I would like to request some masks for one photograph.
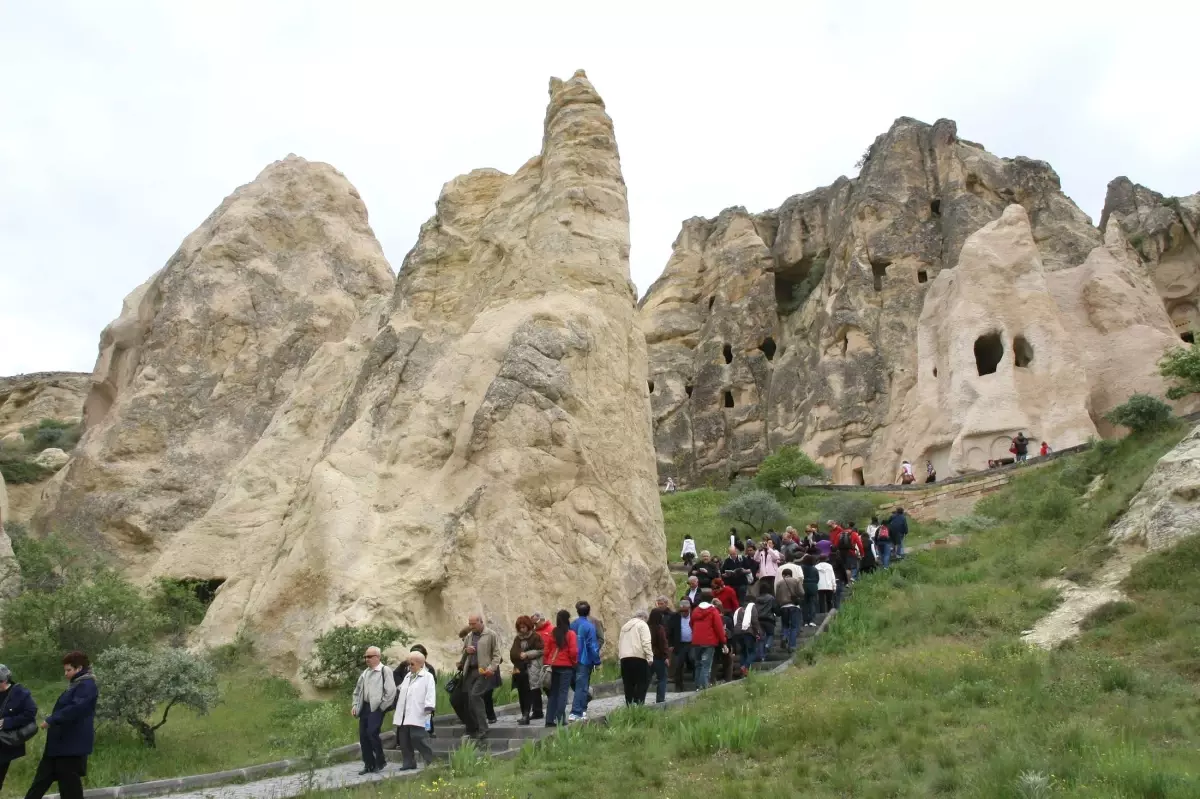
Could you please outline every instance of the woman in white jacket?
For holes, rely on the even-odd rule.
[[[436,708],[436,682],[433,676],[425,667],[425,655],[415,651],[409,653],[408,671],[399,687],[394,718],[397,743],[402,752],[403,760],[401,770],[411,770],[417,768],[414,750],[419,750],[427,765],[434,763],[434,755],[428,740],[429,725]]]
[[[632,618],[623,625],[619,634],[618,652],[626,705],[644,704],[649,685],[650,664],[654,657],[650,630],[647,621],[649,614],[645,609],[639,609]]]

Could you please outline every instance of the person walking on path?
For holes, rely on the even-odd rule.
[[[1014,455],[1017,463],[1022,463],[1026,461],[1028,456],[1028,452],[1029,440],[1023,432],[1019,432],[1012,440],[1012,446],[1010,450]]]
[[[618,642],[618,655],[626,705],[644,704],[649,682],[650,664],[654,658],[652,635],[647,621],[649,613],[643,609],[638,609],[632,618],[623,625],[620,631]]]
[[[600,645],[596,627],[589,618],[591,609],[589,603],[582,601],[576,604],[577,618],[569,625],[576,635],[578,650],[578,661],[575,668],[574,693],[571,711],[567,722],[587,719],[586,713],[589,700],[590,677],[593,670],[601,664]]]
[[[758,570],[758,580],[761,590],[774,592],[774,585],[782,561],[782,557],[773,540],[768,538],[762,548],[757,551],[755,559],[759,565]]]
[[[1052,449],[1049,444],[1045,441],[1041,441],[1040,446],[1039,452],[1039,456],[1044,458],[1045,457],[1052,453]]]
[[[428,733],[431,721],[436,708],[436,679],[425,666],[425,657],[419,652],[410,652],[407,671],[397,691],[396,709],[393,720],[398,747],[401,751],[403,760],[400,770],[412,770],[417,767],[415,753],[419,751],[427,766],[434,762],[434,754],[428,740]]]
[[[99,691],[86,654],[75,651],[66,655],[62,661],[65,676],[69,683],[68,687],[59,697],[51,714],[39,724],[46,733],[45,748],[31,785],[26,794],[26,799],[42,799],[53,782],[58,781],[60,799],[83,799],[82,777],[87,773],[87,759],[94,747],[94,717]]]
[[[651,664],[651,671],[656,681],[656,703],[663,703],[666,697],[668,681],[669,645],[666,621],[670,611],[661,607],[656,607],[648,615],[648,626],[650,631],[653,660]]]
[[[768,592],[761,592],[752,598],[752,602],[757,608],[758,621],[763,635],[757,640],[756,657],[757,661],[765,661],[773,647],[776,629],[776,617],[779,615],[775,598],[773,594]],[[783,578],[777,578],[777,583]]]
[[[739,657],[739,664],[741,676],[745,676],[753,663],[757,650],[758,641],[762,638],[762,630],[758,615],[758,608],[754,602],[740,607],[734,612],[732,622],[734,634],[736,638],[736,650]]]
[[[884,568],[889,568],[892,549],[892,544],[890,528],[885,524],[879,524],[877,519],[873,518],[873,522],[876,522],[876,529],[873,535],[876,547],[878,552],[880,565]]]
[[[691,621],[693,644],[697,651],[696,664],[696,687],[700,690],[708,689],[715,654],[718,647],[723,647],[727,641],[724,623],[720,610],[709,602],[703,600],[691,615]]]
[[[685,534],[682,542],[681,555],[681,559],[686,567],[690,569],[697,556],[697,552],[695,542],[691,535]]]
[[[707,589],[711,587],[713,580],[720,577],[720,565],[712,558],[711,554],[707,549],[700,552],[700,561],[693,565],[690,571],[690,576],[695,576],[698,580],[698,584],[701,589]]]
[[[13,733],[37,722],[37,707],[29,690],[25,687],[13,681],[10,669],[5,665],[0,664],[0,729]],[[11,762],[26,755],[25,741],[11,744],[0,743],[0,788],[2,788]]]
[[[519,616],[515,624],[516,636],[510,649],[510,659],[513,664],[513,684],[518,694],[521,716],[517,723],[522,726],[528,726],[533,715],[542,716],[541,692],[544,646],[541,636],[534,632],[535,623],[530,616]]]
[[[485,626],[481,614],[470,614],[458,667],[464,676],[451,698],[451,703],[467,730],[469,736],[477,740],[485,738],[489,729],[484,698],[485,694],[494,687],[494,679],[500,668],[502,656],[498,637],[495,632]]]
[[[736,591],[729,586],[725,585],[722,578],[716,578],[713,582],[711,590],[713,595],[713,599],[720,602],[723,608],[731,613],[737,609],[740,605]]]
[[[370,646],[365,652],[366,667],[357,680],[352,697],[351,715],[359,720],[360,749],[364,767],[360,775],[372,773],[382,770],[386,764],[380,733],[385,712],[392,707],[396,699],[396,686],[392,669],[381,662],[381,651],[377,646]]]
[[[571,680],[577,665],[579,652],[576,632],[572,630],[569,612],[565,609],[557,611],[555,624],[548,639],[544,662],[551,670],[551,681],[546,714],[545,727],[555,727],[566,724],[567,702]]]
[[[826,557],[822,557],[816,565],[818,572],[818,593],[820,600],[820,613],[828,613],[834,606],[836,587],[836,577],[834,567]]]
[[[688,577],[688,587],[681,600],[686,601],[693,607],[698,606],[700,599],[700,595],[701,589],[699,585],[699,578],[694,575]]]
[[[671,616],[668,623],[668,638],[670,665],[677,692],[683,692],[684,670],[690,663],[695,673],[695,662],[693,644],[692,613],[692,604],[687,598],[680,601],[678,611]]]
[[[904,540],[908,532],[908,521],[902,507],[897,507],[886,523],[894,551],[895,559],[900,560],[905,557],[904,548]]]
[[[790,653],[795,651],[797,646],[800,623],[800,603],[803,596],[803,590],[800,583],[795,576],[797,566],[789,565],[783,568],[781,578],[777,581],[775,591],[775,600],[780,609],[783,623],[785,650]]]
[[[803,595],[803,618],[805,627],[816,627],[815,616],[817,615],[818,601],[820,594],[821,573],[818,568],[816,556],[810,553],[803,558],[800,565]]]
[[[752,558],[742,554],[735,546],[730,546],[729,555],[722,565],[722,579],[725,585],[735,592],[736,600],[740,604],[745,602],[749,586],[753,578],[754,568]]]

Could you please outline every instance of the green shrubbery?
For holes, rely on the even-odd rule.
[[[156,731],[167,722],[171,710],[176,707],[187,708],[200,715],[206,715],[219,700],[216,669],[211,663],[184,650],[171,648],[158,651],[148,651],[122,646],[105,650],[96,660],[96,669],[104,678],[97,709],[98,717],[127,724],[137,731],[146,746],[156,747]],[[156,723],[152,718],[160,709],[163,715]]]
[[[733,496],[720,509],[720,515],[735,522],[748,526],[755,535],[761,534],[769,524],[784,520],[785,511],[773,494],[761,489],[752,489],[740,492]]]
[[[366,649],[372,645],[384,649],[396,643],[403,645],[411,644],[411,636],[399,629],[385,625],[369,625],[364,627],[342,626],[333,628],[316,639],[312,657],[303,669],[304,676],[319,687],[344,687],[353,685],[365,666],[363,656]]]
[[[198,590],[206,581],[159,578],[156,582],[150,598],[151,606],[161,621],[160,631],[178,638],[203,620],[207,607],[199,597]]]
[[[1163,429],[1171,424],[1173,416],[1171,407],[1156,397],[1144,394],[1134,394],[1124,403],[1112,409],[1104,418],[1111,423],[1126,427],[1135,433],[1151,432]]]
[[[74,448],[82,434],[82,424],[52,419],[43,419],[37,424],[21,428],[23,442],[16,446],[9,445],[0,449],[0,473],[7,483],[15,484],[39,482],[54,474],[55,470],[37,464],[32,459],[43,450],[53,447],[68,451]]]
[[[829,496],[822,501],[818,507],[820,524],[830,520],[842,523],[860,523],[871,516],[876,509],[876,504],[860,496],[848,493]]]
[[[811,482],[824,479],[826,475],[824,468],[815,462],[795,445],[788,445],[779,449],[763,460],[755,476],[755,483],[765,490],[774,490],[781,487],[787,489],[792,496],[796,495],[797,489],[807,481]]]

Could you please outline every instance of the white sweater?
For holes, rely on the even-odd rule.
[[[432,675],[426,668],[422,669],[414,675],[411,671],[407,672],[399,688],[399,693],[393,722],[395,727],[403,726],[424,727],[426,719],[432,716],[425,709],[436,709],[436,683]]]
[[[818,577],[818,590],[836,590],[836,579],[833,567],[830,563],[826,562],[817,563]]]

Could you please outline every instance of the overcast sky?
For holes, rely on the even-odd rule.
[[[289,152],[336,165],[358,187],[392,267],[397,270],[446,180],[485,165],[511,172],[539,150],[548,79],[585,68],[614,118],[632,210],[632,275],[642,293],[661,272],[682,219],[740,205],[759,211],[848,173],[865,147],[898,116],[956,119],[960,134],[1003,156],[1025,155],[1050,161],[1070,196],[1097,222],[1107,182],[1120,173],[1169,195],[1200,191],[1200,108],[1195,99],[1195,41],[1200,3],[1147,0],[1108,12],[1102,3],[1011,0],[1004,3],[878,2],[576,2],[442,3],[458,12],[406,11],[411,2],[173,0],[169,2],[0,0],[0,373],[92,369],[100,330],[119,313],[122,298],[161,266],[225,195]]]

